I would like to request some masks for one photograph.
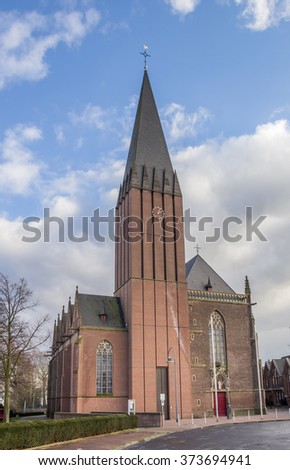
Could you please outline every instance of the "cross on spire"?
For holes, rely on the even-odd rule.
[[[144,51],[139,53],[144,56],[144,70],[147,70],[148,66],[147,68],[147,57],[151,57],[147,52],[148,46],[146,45],[144,45]]]
[[[197,244],[196,245],[194,248],[196,249],[197,255],[199,254],[199,250],[202,248]]]

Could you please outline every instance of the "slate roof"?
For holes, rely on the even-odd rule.
[[[119,298],[112,296],[95,295],[91,294],[78,293],[77,302],[78,300],[78,313],[81,320],[81,325],[102,328],[126,328]],[[106,322],[100,318],[101,314],[106,314],[107,316]]]
[[[131,187],[133,187],[176,195],[181,195],[181,191],[176,173],[173,169],[155,101],[149,79],[147,71],[145,70],[133,129],[129,151],[122,186],[121,184],[117,205],[119,204]]]
[[[138,106],[134,125],[124,178],[124,180],[134,164],[143,166],[144,164],[147,168],[156,168],[173,173],[173,169],[168,150],[161,124],[157,108],[151,87],[147,71],[145,69]]]
[[[272,362],[274,366],[277,371],[279,376],[282,376],[283,374],[283,370],[285,362],[285,359],[273,359]]]
[[[199,290],[205,290],[209,280],[211,285],[214,292],[235,293],[235,292],[206,262],[198,253],[196,256],[189,260],[186,264],[186,276],[188,285],[188,289]]]

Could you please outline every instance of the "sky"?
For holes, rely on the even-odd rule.
[[[109,222],[103,222],[100,227],[101,241],[93,231],[91,219],[97,209],[102,217],[107,217],[115,206],[124,171],[144,68],[144,45],[148,46],[148,71],[171,157],[183,191],[184,207],[188,216],[186,228],[186,260],[196,255],[196,243],[200,248],[200,254],[236,292],[244,293],[245,275],[249,278],[262,362],[290,354],[290,252],[289,247],[290,217],[290,0],[24,0],[1,0],[0,5],[0,271],[14,281],[24,277],[33,291],[39,307],[30,315],[48,314],[52,325],[71,295],[73,301],[77,285],[80,292],[112,295],[114,290],[114,249]]]

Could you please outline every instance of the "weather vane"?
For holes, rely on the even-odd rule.
[[[144,56],[144,70],[147,70],[147,57],[152,57],[147,53],[148,47],[147,45],[144,45],[144,51],[139,53]]]

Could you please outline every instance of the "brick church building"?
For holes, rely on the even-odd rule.
[[[51,358],[49,367],[48,414],[53,417],[54,412],[88,413],[95,412],[128,412],[128,400],[135,405],[136,413],[150,413],[163,412],[166,419],[177,419],[203,416],[203,413],[225,415],[229,407],[239,413],[259,410],[259,399],[255,327],[251,307],[251,296],[249,283],[246,277],[245,293],[237,294],[228,285],[206,262],[199,254],[185,263],[182,192],[168,152],[147,70],[145,69],[126,167],[116,206],[115,247],[115,291],[112,297],[75,291],[74,303],[70,300],[55,323]]]

